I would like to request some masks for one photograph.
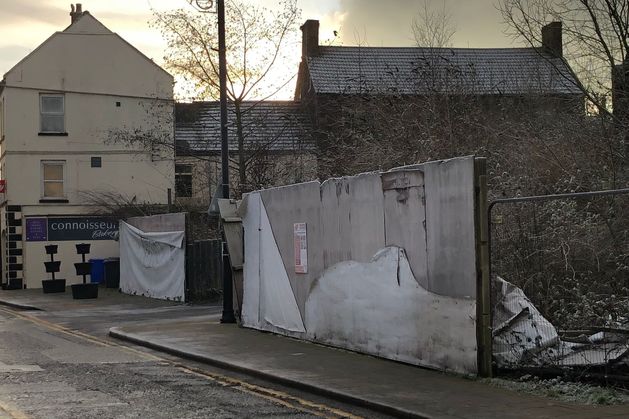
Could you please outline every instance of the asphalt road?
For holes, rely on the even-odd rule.
[[[0,307],[0,418],[223,418],[248,417],[383,417],[369,412],[229,372],[114,341],[106,336],[109,326],[143,320],[144,315],[154,319],[157,311],[129,313],[93,311],[26,312]],[[198,309],[218,313],[221,309],[204,307]],[[158,314],[169,317],[168,308]]]

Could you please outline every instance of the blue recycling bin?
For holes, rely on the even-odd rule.
[[[90,283],[96,283],[100,284],[104,279],[104,259],[90,259],[89,261],[91,264],[91,268]]]

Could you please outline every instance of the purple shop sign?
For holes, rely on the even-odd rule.
[[[47,218],[26,218],[26,241],[47,241],[48,237],[48,231]]]

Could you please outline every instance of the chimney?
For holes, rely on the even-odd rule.
[[[302,58],[305,58],[309,56],[314,56],[318,55],[319,41],[319,20],[307,20],[300,28],[302,32]]]
[[[82,9],[82,4],[78,3],[76,5],[76,10],[74,4],[71,4],[71,10],[70,14],[71,18],[71,24],[74,24],[82,15],[83,14]]]
[[[556,57],[563,57],[562,38],[562,22],[558,21],[554,21],[542,27],[542,45],[546,51],[550,53]]]
[[[613,115],[619,120],[624,123],[629,121],[629,59],[626,59],[624,63],[612,67],[612,97]]]

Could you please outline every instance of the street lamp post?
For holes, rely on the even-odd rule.
[[[221,142],[221,197],[227,199],[230,197],[229,186],[229,151],[227,117],[227,105],[226,82],[227,80],[225,34],[225,19],[224,0],[216,0],[216,12],[218,15],[219,82],[220,104]],[[232,274],[224,232],[223,233],[223,268],[222,272],[223,278],[223,309],[221,323],[236,323],[233,307]],[[205,13],[214,12],[214,0],[186,0],[199,11]]]

